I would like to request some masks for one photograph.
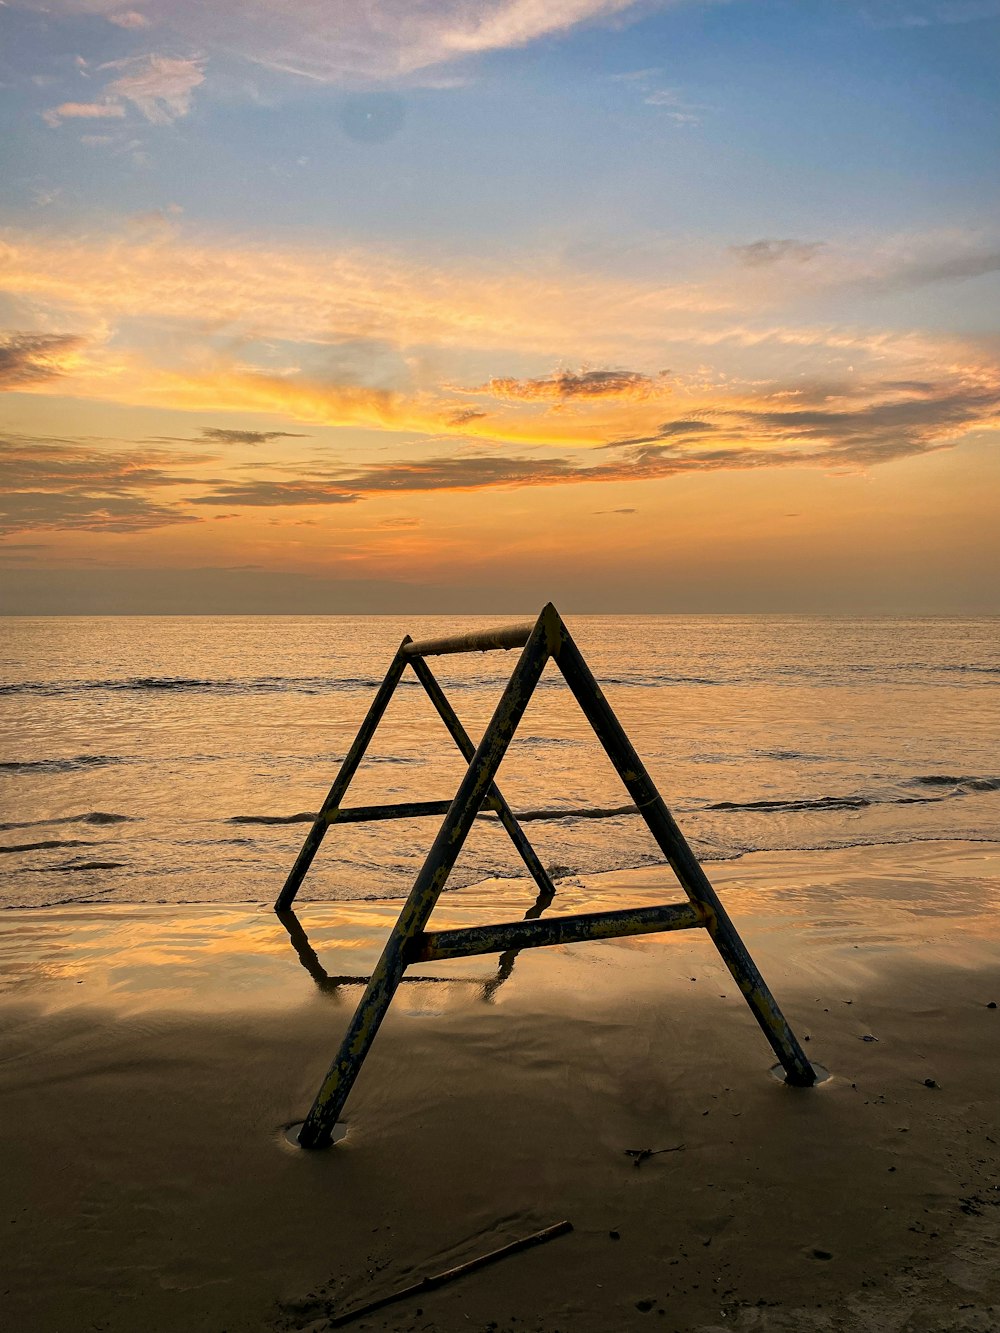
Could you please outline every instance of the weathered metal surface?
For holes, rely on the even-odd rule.
[[[346,756],[316,819],[311,828],[274,905],[276,911],[286,911],[291,908],[301,883],[317,852],[328,827],[327,811],[338,807],[351,782],[404,671],[406,662],[403,652],[404,648],[411,640],[407,635],[397,650],[384,679]]]
[[[465,635],[451,636],[409,643],[403,650],[408,658],[461,653],[476,651],[508,650],[525,646],[535,626],[533,622],[517,625],[480,630]]]
[[[701,927],[706,923],[693,904],[683,903],[534,920],[422,933],[414,938],[406,952],[406,964],[521,949]]]
[[[815,1081],[815,1072],[751,958],[706,875],[683,836],[565,626],[560,621],[560,642],[553,655],[569,686],[689,899],[703,913],[705,925],[792,1084],[810,1087]]]
[[[543,612],[527,642],[461,784],[372,975],[367,988],[299,1134],[299,1144],[308,1149],[329,1144],[331,1132],[384,1017],[405,967],[405,953],[410,940],[423,930],[472,825],[549,656],[553,627]]]

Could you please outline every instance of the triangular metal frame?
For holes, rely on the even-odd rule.
[[[314,1148],[329,1145],[335,1124],[407,966],[419,962],[617,936],[704,927],[731,972],[791,1084],[810,1087],[817,1077],[700,865],[683,836],[555,608],[548,603],[535,623],[422,642],[404,637],[275,904],[276,912],[287,913],[330,824],[442,814],[444,819],[298,1137],[301,1147]],[[555,894],[554,886],[493,780],[545,666],[550,657],[555,662],[689,900],[685,903],[430,932],[426,925],[479,811],[493,809],[544,895]],[[407,665],[413,670],[469,766],[453,800],[351,808],[340,805]],[[523,650],[479,745],[474,746],[427,664],[427,656],[511,648]]]

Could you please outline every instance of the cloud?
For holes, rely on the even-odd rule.
[[[1000,271],[1000,249],[987,249],[901,263],[894,271],[890,270],[883,275],[861,280],[862,285],[869,289],[874,286],[883,291],[903,290],[941,282],[954,281],[984,276]]]
[[[172,507],[159,504],[137,493],[120,496],[92,496],[77,494],[56,494],[41,492],[16,492],[0,496],[0,533],[41,530],[72,530],[124,534],[197,521],[196,517]]]
[[[695,283],[672,286],[575,270],[545,254],[529,265],[457,258],[437,265],[373,247],[345,244],[280,246],[189,237],[183,224],[158,224],[95,239],[0,230],[0,291],[30,313],[36,327],[85,329],[92,336],[86,356],[73,365],[72,393],[82,397],[215,414],[275,414],[275,429],[297,422],[470,437],[511,447],[547,445],[577,448],[630,440],[662,440],[668,392],[674,433],[693,438],[719,432],[721,419],[707,411],[782,394],[805,404],[819,376],[861,386],[875,374],[883,381],[938,383],[943,373],[995,374],[995,351],[983,340],[763,317],[760,302],[771,300],[776,270],[827,270],[829,259],[781,266],[742,265],[743,282],[723,270],[714,280],[720,293]],[[949,257],[943,239],[913,247],[922,260]],[[499,363],[528,368],[524,374],[487,379],[483,371]],[[899,247],[879,257],[885,274],[901,270]],[[66,392],[64,381],[37,379],[38,391]],[[578,368],[554,371],[569,347]],[[953,237],[950,257],[964,253]]]
[[[80,442],[0,437],[0,533],[54,529],[66,529],[124,533],[194,521],[190,513],[152,498],[146,491],[192,483],[193,479],[168,472],[167,466],[204,461],[200,456],[171,455],[156,450],[104,451]]]
[[[83,345],[85,340],[75,335],[27,334],[22,333],[0,337],[0,391],[18,390],[60,376],[65,372],[66,364]]]
[[[120,69],[126,72],[106,86],[107,96],[129,100],[152,124],[167,125],[191,112],[192,91],[204,82],[204,60],[198,57],[183,59],[151,54],[109,63],[101,69]]]
[[[121,28],[131,30],[142,29],[151,26],[151,21],[146,15],[134,10],[127,10],[106,15],[109,22]]]
[[[99,240],[54,234],[42,237],[8,228],[0,233],[0,285],[12,295],[69,309],[98,310],[106,320],[116,317],[166,319],[265,335],[270,338],[338,345],[355,339],[367,347],[379,339],[396,348],[420,345],[467,348],[536,350],[550,357],[553,345],[597,345],[662,341],[667,323],[680,317],[733,310],[727,293],[709,294],[694,284],[658,285],[578,271],[548,253],[517,265],[451,257],[437,264],[409,258],[393,250],[336,241],[295,247],[175,233],[152,237],[115,234]]]
[[[119,119],[125,117],[125,109],[120,102],[107,101],[103,102],[87,103],[66,102],[43,112],[42,117],[50,127],[57,128],[65,119]]]
[[[661,425],[658,433],[660,438],[701,434],[713,430],[714,426],[710,423],[703,420],[692,418],[674,420]]]
[[[687,474],[794,468],[857,471],[951,447],[972,430],[1000,426],[1000,374],[990,378],[945,379],[905,391],[875,383],[867,387],[865,401],[776,406],[764,398],[733,407],[702,407],[700,416],[665,422],[647,436],[615,441],[613,456],[601,448],[556,454],[505,449],[380,460],[359,465],[317,467],[316,462],[277,464],[249,464],[250,474],[201,480],[177,469],[211,461],[207,456],[143,447],[114,451],[78,442],[29,439],[0,440],[0,483],[7,495],[0,510],[0,532],[63,529],[128,533],[192,521],[192,509],[218,508],[230,516],[248,510],[356,505],[371,497],[504,490],[544,486],[653,482]],[[168,488],[185,488],[175,500],[162,499]],[[400,528],[412,525],[394,517],[387,526]],[[627,514],[628,507],[597,512]]]
[[[468,409],[458,409],[448,414],[445,419],[448,425],[455,427],[459,427],[467,424],[473,421],[483,419],[488,415],[485,412],[470,408]]]
[[[970,430],[1000,424],[1000,385],[943,384],[925,395],[871,403],[856,409],[801,409],[744,411],[732,414],[754,443],[770,442],[819,448],[824,463],[862,467],[929,452],[943,447]]]
[[[645,104],[662,110],[664,115],[679,125],[699,125],[702,121],[702,113],[713,108],[689,101],[679,89],[654,85],[658,84],[664,71],[659,67],[649,67],[610,75],[611,81],[622,84],[640,93]]]
[[[643,399],[666,392],[663,375],[651,376],[636,371],[620,370],[590,370],[577,373],[563,371],[547,378],[519,380],[511,378],[493,378],[485,385],[469,391],[476,393],[487,393],[496,398],[522,401],[613,398]]]
[[[751,407],[714,411],[715,424],[701,423],[704,430],[718,433],[704,440],[679,438],[668,422],[660,435],[618,442],[619,458],[594,464],[589,458],[549,457],[493,452],[384,462],[353,470],[312,471],[311,475],[281,480],[255,478],[217,483],[213,490],[190,501],[198,505],[269,507],[355,504],[367,497],[388,494],[471,491],[571,484],[652,481],[692,473],[798,467],[853,471],[946,448],[972,429],[1000,425],[1000,383],[991,384],[941,384],[929,395],[875,402],[853,409],[829,408],[776,409]]]
[[[646,105],[663,109],[666,116],[676,124],[694,126],[702,124],[702,113],[709,108],[689,102],[675,89],[660,88],[649,92],[643,100]]]
[[[699,446],[697,457],[704,461],[729,456],[728,445],[736,444],[756,457],[746,465],[795,465],[862,468],[944,448],[972,430],[996,427],[1000,422],[1000,378],[982,382],[943,381],[905,397],[885,397],[869,392],[874,400],[857,407],[801,407],[778,409],[755,407],[705,409],[705,415],[713,420],[664,423],[655,434],[612,442],[609,447],[629,451],[638,461],[678,458],[676,436],[684,436],[684,447]],[[723,450],[705,448],[718,436],[727,441]],[[774,454],[776,447],[787,452]]]
[[[808,242],[792,239],[761,239],[750,243],[730,246],[730,250],[742,263],[751,267],[761,267],[773,265],[787,260],[800,263],[805,263],[815,258],[825,247],[824,242]]]
[[[224,428],[204,427],[201,432],[202,437],[211,442],[229,445],[237,444],[250,446],[268,443],[273,440],[283,438],[307,438],[301,432],[244,430]]]
[[[49,127],[55,128],[70,119],[123,119],[126,115],[126,103],[130,103],[152,123],[164,126],[190,113],[193,91],[204,82],[204,59],[200,57],[178,58],[149,54],[110,62],[98,67],[100,71],[122,71],[119,76],[107,83],[102,100],[88,103],[66,102],[41,113]]]
[[[873,27],[880,28],[925,28],[940,25],[960,24],[991,19],[1000,16],[1000,0],[868,0],[862,8],[862,14]]]
[[[841,291],[870,297],[945,282],[973,279],[1000,272],[1000,240],[995,231],[952,230],[882,236],[862,234],[832,242],[764,238],[728,248],[751,281],[755,270],[762,270],[756,280],[759,289],[761,278],[768,285],[758,293],[775,301],[783,293]]]
[[[421,526],[421,520],[414,516],[399,515],[382,517],[375,525],[378,529],[394,530],[407,530],[416,528]]]
[[[366,4],[322,0],[222,0],[149,0],[142,13],[119,10],[113,0],[26,0],[36,8],[71,15],[100,13],[120,26],[139,27],[136,18],[151,20],[184,40],[236,54],[265,67],[322,82],[407,79],[433,68],[488,52],[518,48],[543,39],[557,37],[582,24],[617,18],[638,7],[635,0],[452,0],[416,5],[410,0],[366,0]]]

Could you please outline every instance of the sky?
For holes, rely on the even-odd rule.
[[[1000,0],[265,0],[37,0],[0,0],[0,613],[17,614],[165,613],[530,612],[552,599],[564,612],[966,614],[1000,613]]]

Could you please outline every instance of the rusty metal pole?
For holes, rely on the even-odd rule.
[[[274,911],[283,912],[290,910],[302,881],[317,852],[329,825],[328,812],[339,807],[405,669],[406,659],[404,649],[412,641],[408,634],[402,641],[389,667],[385,677],[346,756],[316,819],[311,828],[274,905]]]
[[[789,1026],[703,870],[665,804],[563,622],[559,619],[560,640],[553,654],[564,677],[688,897],[703,915],[705,926],[786,1073],[788,1082],[802,1087],[816,1083],[816,1073]]]
[[[332,1131],[402,977],[410,940],[423,930],[464,843],[476,815],[491,788],[497,770],[558,637],[560,622],[553,608],[545,609],[532,629],[514,671],[480,743],[372,975],[367,988],[299,1134],[298,1143],[307,1150],[329,1145]]]

